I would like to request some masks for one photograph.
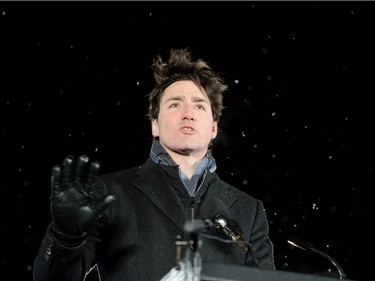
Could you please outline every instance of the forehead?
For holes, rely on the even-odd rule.
[[[208,100],[208,98],[203,88],[198,87],[193,81],[188,80],[184,80],[182,81],[178,81],[173,83],[166,88],[161,98],[163,100],[168,99],[174,96],[178,96],[179,98],[184,99],[194,97],[198,97],[201,99]]]

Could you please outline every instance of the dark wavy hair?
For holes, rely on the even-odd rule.
[[[196,60],[192,60],[190,49],[186,48],[184,49],[171,49],[169,57],[167,61],[163,61],[162,57],[159,55],[155,58],[151,67],[154,73],[155,82],[154,87],[148,95],[149,107],[147,116],[152,120],[158,118],[161,97],[168,86],[177,81],[186,80],[192,81],[200,88],[204,90],[210,100],[214,121],[218,121],[222,113],[223,105],[223,93],[227,91],[227,86],[222,77],[211,69],[206,62],[201,59]]]

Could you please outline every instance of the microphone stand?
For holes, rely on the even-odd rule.
[[[199,251],[202,245],[202,241],[200,235],[202,233],[207,229],[212,226],[212,222],[208,220],[202,221],[204,220],[194,220],[190,221],[187,221],[184,226],[185,231],[190,234],[190,239],[189,243],[193,253],[192,262],[192,281],[201,281],[202,262],[202,258]],[[189,254],[189,251],[185,252]]]
[[[294,237],[290,237],[287,241],[289,244],[293,246],[309,252],[312,252],[322,256],[327,259],[335,266],[338,271],[341,280],[342,279],[346,279],[347,277],[340,265],[330,256],[329,255],[314,248],[314,246],[310,243],[304,241]]]
[[[191,281],[201,281],[202,261],[202,257],[201,257],[199,249],[201,248],[202,242],[202,241],[199,234],[194,234],[193,237],[192,244],[193,242],[193,259],[192,266],[193,280]]]

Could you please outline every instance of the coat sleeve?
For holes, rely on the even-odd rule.
[[[256,200],[256,210],[254,223],[250,237],[250,241],[252,252],[248,253],[247,264],[252,266],[256,265],[254,258],[258,259],[259,267],[263,269],[275,269],[274,258],[274,250],[273,245],[269,237],[269,226],[268,221],[264,207],[263,203],[259,200]]]
[[[89,233],[88,237],[78,245],[74,247],[67,247],[60,243],[58,241],[54,236],[52,230],[52,221],[48,226],[40,247],[34,262],[33,273],[34,281],[81,281],[85,279],[86,275],[96,264],[96,258],[95,254],[98,240],[100,242],[100,230],[106,226],[109,219],[108,216],[108,208],[104,215],[96,223],[94,227]],[[97,198],[103,198],[108,193],[106,186],[102,180],[98,178],[95,188]]]
[[[42,241],[41,245],[34,262],[33,273],[34,281],[60,280],[63,281],[79,281],[84,279],[85,274],[83,258],[86,247],[86,240],[76,247],[69,248],[64,246],[57,242],[52,233],[50,224]]]

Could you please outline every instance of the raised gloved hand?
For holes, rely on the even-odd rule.
[[[94,189],[94,183],[98,175],[100,166],[98,162],[89,163],[89,157],[82,155],[76,159],[72,156],[67,156],[64,160],[62,165],[55,165],[52,170],[51,187],[51,211],[53,222],[53,231],[56,238],[64,244],[72,245],[82,241],[82,240],[95,223],[102,215],[104,211],[114,200],[114,196],[110,195],[99,195],[97,190]]]

